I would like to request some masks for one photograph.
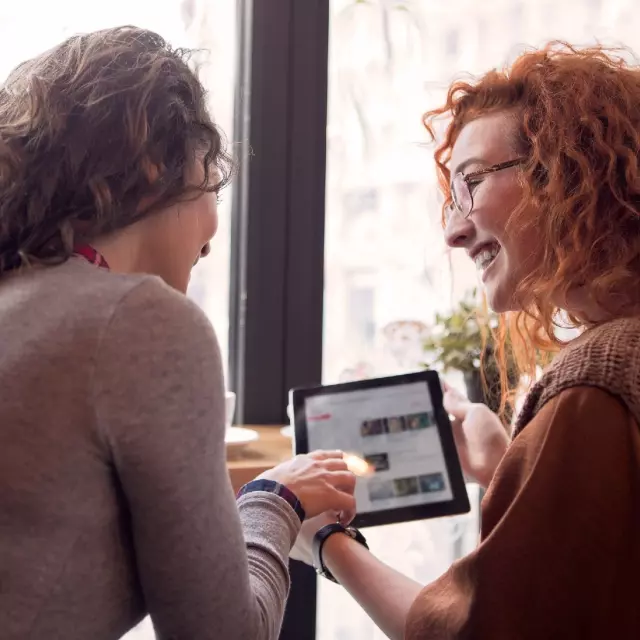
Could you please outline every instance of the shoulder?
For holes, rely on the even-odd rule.
[[[48,319],[52,319],[54,324],[58,324],[58,318],[64,318],[65,326],[83,332],[99,331],[108,321],[120,304],[130,293],[146,283],[156,281],[155,277],[144,274],[121,274],[97,267],[77,258],[71,258],[64,263],[50,267],[30,269],[6,281],[8,289],[20,290],[32,314],[40,309],[47,309]]]
[[[146,274],[121,274],[98,268],[79,260],[70,259],[67,263],[51,269],[44,277],[50,282],[42,288],[63,289],[70,305],[76,309],[76,314],[83,323],[97,320],[99,325],[108,325],[112,329],[125,325],[131,331],[137,326],[144,327],[145,332],[151,335],[161,328],[165,331],[180,329],[186,333],[199,329],[208,332],[212,330],[210,323],[202,310],[186,296],[170,287],[158,277]],[[57,286],[52,287],[54,279]]]
[[[125,290],[113,307],[112,312],[104,331],[103,342],[108,342],[111,347],[131,348],[135,353],[143,349],[153,351],[158,358],[165,354],[177,356],[179,351],[182,355],[196,359],[201,355],[210,355],[213,350],[217,356],[217,341],[212,325],[204,312],[191,300],[183,294],[173,289],[158,278],[148,277],[140,280]]]
[[[625,404],[609,392],[593,386],[573,386],[549,399],[514,438],[498,467],[487,493],[490,504],[483,505],[483,531],[490,531],[527,487],[531,489],[532,484],[547,483],[547,487],[541,494],[540,500],[548,500],[548,496],[562,487],[584,484],[578,477],[595,473],[597,468],[610,469],[622,468],[628,462],[632,450],[640,452],[640,435],[636,421]]]
[[[617,367],[620,363],[640,363],[640,317],[630,317],[611,321],[585,331],[582,335],[573,341],[563,349],[554,361],[552,368],[566,367],[569,362],[574,367],[584,370],[586,367],[578,367],[578,361],[584,361],[586,355],[592,366],[597,365],[600,369],[604,368],[609,369]]]
[[[628,461],[632,449],[640,453],[640,435],[637,422],[629,410],[621,400],[605,390],[591,386],[576,386],[561,392],[547,402],[531,420],[525,429],[515,437],[496,472],[495,480],[507,480],[506,486],[513,487],[515,492],[524,484],[536,468],[556,468],[559,475],[566,474],[571,466],[581,465],[585,470],[594,469],[607,457],[623,465]]]
[[[126,415],[129,426],[135,421],[130,414],[132,407],[136,407],[143,423],[160,411],[155,420],[161,422],[177,411],[171,424],[180,424],[181,418],[191,422],[189,411],[200,411],[204,415],[219,416],[224,403],[224,376],[220,350],[212,325],[202,310],[186,296],[176,291],[156,277],[142,279],[121,296],[101,332],[98,345],[93,387],[94,398],[100,408],[100,414],[105,424],[116,424]]]
[[[193,324],[210,330],[211,325],[205,313],[190,299],[185,295],[173,289],[159,278],[151,276],[146,276],[129,283],[123,288],[114,308],[114,316],[119,317],[126,315],[139,315],[152,324],[146,328],[151,329],[158,324],[181,327],[185,327],[184,322],[188,322],[187,329],[193,329]]]
[[[603,389],[595,386],[582,385],[568,388],[560,392],[543,405],[530,423],[529,427],[522,435],[522,440],[546,438],[551,429],[562,431],[566,429],[571,429],[575,432],[582,431],[583,436],[594,428],[603,433],[614,429],[620,425],[627,425],[633,422],[633,418],[623,402],[614,395]]]
[[[585,386],[599,389],[619,399],[628,409],[636,420],[640,420],[640,318],[624,318],[604,324],[589,330],[564,348],[556,357],[538,382],[533,386],[526,399],[517,421],[514,435],[520,432],[547,403],[561,393],[574,387]]]
[[[62,320],[76,338],[83,335],[96,344],[96,357],[103,365],[129,358],[133,363],[145,361],[149,363],[175,360],[175,364],[186,360],[196,363],[204,359],[219,361],[219,348],[213,328],[205,313],[189,298],[171,287],[158,277],[146,274],[121,274],[96,267],[80,260],[72,259],[66,263],[33,275],[32,280],[39,306],[57,310]]]
[[[548,382],[569,381],[579,379],[585,382],[592,382],[597,385],[604,381],[610,381],[612,377],[620,375],[622,369],[630,368],[640,377],[640,318],[625,318],[609,322],[585,331],[582,335],[570,343],[559,353],[545,373]]]

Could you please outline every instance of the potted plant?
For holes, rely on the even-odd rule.
[[[468,397],[471,401],[484,403],[493,411],[498,413],[501,407],[500,373],[495,352],[495,343],[492,331],[498,327],[498,318],[495,313],[480,309],[476,302],[476,293],[474,289],[466,295],[450,314],[436,314],[435,325],[432,334],[423,344],[428,359],[427,366],[445,373],[452,370],[460,371],[463,375]],[[518,382],[518,374],[514,359],[507,353],[507,369],[510,388]],[[505,419],[510,418],[508,410]]]

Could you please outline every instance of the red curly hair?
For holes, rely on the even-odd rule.
[[[536,227],[536,234],[545,238],[540,260],[517,286],[516,299],[520,310],[509,317],[499,332],[504,388],[506,383],[505,346],[509,338],[521,370],[535,377],[537,350],[552,351],[563,346],[553,330],[559,309],[553,301],[566,300],[569,290],[586,284],[595,302],[605,306],[614,296],[621,301],[615,311],[609,310],[610,318],[632,312],[628,291],[637,291],[640,273],[640,68],[625,61],[628,51],[598,46],[580,49],[554,41],[542,49],[521,54],[507,69],[490,71],[475,82],[457,81],[449,87],[445,104],[424,114],[424,123],[433,140],[441,117],[448,119],[443,142],[434,151],[440,187],[450,203],[450,161],[452,149],[463,127],[470,121],[485,114],[506,111],[514,114],[518,125],[516,146],[527,160],[522,169],[523,201],[510,218],[509,227],[523,234]],[[593,322],[588,318],[569,316],[576,326],[588,327]]]

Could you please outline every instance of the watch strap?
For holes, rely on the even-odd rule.
[[[299,518],[301,523],[305,521],[306,516],[305,512],[299,500],[295,494],[285,486],[272,480],[264,479],[256,479],[244,485],[237,493],[236,500],[242,496],[252,492],[264,492],[273,493],[279,496],[287,502],[293,509]]]
[[[337,583],[337,581],[325,565],[323,561],[322,552],[324,544],[329,537],[336,533],[341,533],[347,535],[368,549],[369,548],[365,538],[359,530],[353,527],[346,527],[339,523],[331,523],[323,527],[315,534],[312,545],[313,564],[317,574],[328,579],[333,582]]]

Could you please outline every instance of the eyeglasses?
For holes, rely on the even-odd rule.
[[[452,202],[445,210],[445,223],[449,223],[448,222],[454,209],[465,219],[469,217],[473,209],[474,204],[473,197],[473,187],[481,183],[484,176],[521,164],[526,161],[525,157],[512,160],[496,164],[484,169],[466,174],[461,172],[456,174],[451,182],[450,187]]]

